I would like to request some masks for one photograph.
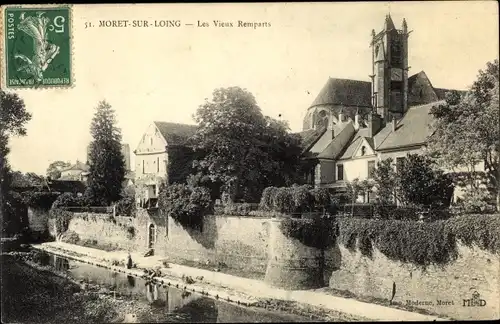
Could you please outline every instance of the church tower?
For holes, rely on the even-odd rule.
[[[402,29],[396,29],[391,17],[388,14],[385,19],[384,29],[377,34],[372,29],[372,39],[371,43],[372,53],[372,75],[370,75],[372,82],[372,105],[374,110],[387,122],[394,118],[401,118],[407,109],[408,87],[408,36],[409,34],[406,22],[403,18]]]

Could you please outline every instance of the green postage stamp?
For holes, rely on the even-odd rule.
[[[41,87],[45,88],[58,87],[69,87],[73,85],[72,66],[72,39],[71,8],[67,4],[58,6],[16,7],[5,7],[3,13],[4,27],[4,52],[5,62],[4,66],[5,86],[11,88],[30,88]]]

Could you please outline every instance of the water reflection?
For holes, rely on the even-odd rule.
[[[241,322],[249,321],[270,322],[276,321],[280,322],[301,321],[297,316],[260,311],[245,309],[208,298],[201,295],[169,287],[163,287],[159,284],[147,281],[143,279],[97,267],[83,263],[51,255],[52,265],[56,270],[66,272],[78,280],[82,280],[105,287],[116,293],[116,296],[131,297],[150,306],[150,311],[136,315],[139,322]],[[40,263],[47,261],[40,258]],[[256,320],[252,320],[254,315]]]

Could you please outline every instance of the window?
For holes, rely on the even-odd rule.
[[[145,174],[145,162],[143,158],[142,163],[142,173]]]
[[[337,165],[337,180],[339,181],[343,181],[344,179],[344,166],[342,164],[338,164],[340,165]]]
[[[159,161],[159,157],[157,157],[157,162],[156,160],[157,166],[157,172],[159,173],[160,172],[160,168],[159,163],[160,165]]]
[[[150,144],[152,147],[153,143],[153,138],[150,138]]]
[[[364,156],[366,153],[366,148],[367,147],[363,146],[361,148],[361,156]]]
[[[373,178],[374,173],[375,169],[375,161],[368,161],[368,177],[369,179]]]

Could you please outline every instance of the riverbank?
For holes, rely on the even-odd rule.
[[[426,321],[443,320],[436,316],[420,314],[402,310],[330,295],[320,291],[290,291],[272,288],[261,281],[252,279],[238,277],[218,272],[188,267],[164,262],[164,258],[158,256],[144,257],[137,253],[130,254],[137,268],[127,270],[124,266],[128,253],[124,251],[113,251],[109,252],[60,242],[50,242],[34,246],[35,248],[110,269],[114,271],[121,272],[136,276],[145,276],[145,269],[158,269],[162,275],[155,277],[155,281],[190,291],[198,292],[211,297],[220,298],[232,303],[254,307],[275,307],[290,311],[306,311],[312,314],[319,314],[323,317],[351,321],[379,320],[386,321]]]
[[[32,260],[33,256],[26,252],[12,252],[1,255],[2,271],[2,322],[9,323],[112,323],[124,322],[128,313],[138,316],[147,310],[137,302],[105,294],[98,286],[90,286],[82,291],[80,284],[70,277],[55,273],[47,267],[40,266]]]

